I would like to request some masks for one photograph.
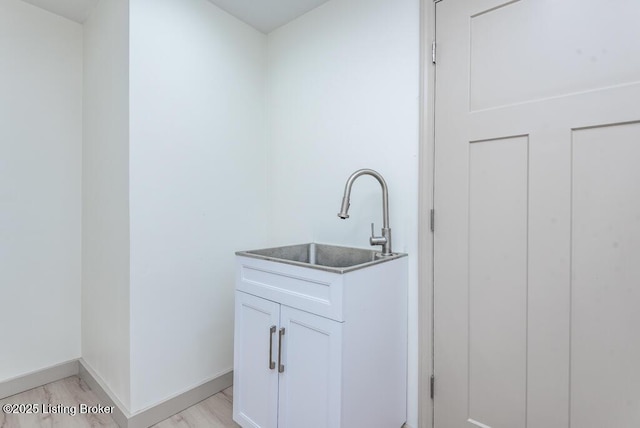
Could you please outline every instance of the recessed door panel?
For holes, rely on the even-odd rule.
[[[236,291],[234,346],[234,389],[233,412],[234,419],[244,426],[264,428],[277,428],[278,382],[277,367],[273,364],[277,359],[277,328],[279,324],[280,305],[265,299],[259,298],[246,293]],[[235,375],[242,373],[242,377]]]
[[[567,1],[543,0],[515,0],[496,7],[490,3],[488,10],[480,7],[470,11],[470,111],[478,110],[566,95],[574,93],[637,82],[640,71],[640,27],[637,23],[640,16],[634,9],[633,1],[588,2],[576,0]]]
[[[526,136],[521,136],[469,143],[469,303],[468,307],[469,331],[469,421],[479,426],[524,426],[526,403],[527,260],[528,140]]]
[[[574,427],[587,428],[640,426],[640,331],[640,197],[640,123],[579,129],[573,132],[573,209],[571,355],[571,420]]]
[[[340,426],[341,356],[341,323],[282,305],[281,324],[283,330],[282,358],[283,370],[280,375],[279,428],[330,428]]]

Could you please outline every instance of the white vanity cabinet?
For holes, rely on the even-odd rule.
[[[341,323],[285,306],[242,292],[236,292],[236,338],[237,342],[234,377],[234,419],[243,427],[339,427],[340,383]]]
[[[407,257],[402,257],[358,269],[320,269],[237,255],[236,281],[233,419],[243,427],[276,428],[400,428],[406,419]]]

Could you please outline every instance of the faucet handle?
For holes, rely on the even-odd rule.
[[[383,236],[375,236],[374,231],[374,224],[372,221],[371,226],[371,230],[370,245],[383,245],[387,243],[387,238]]]

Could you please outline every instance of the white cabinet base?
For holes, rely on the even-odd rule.
[[[237,261],[234,374],[234,420],[244,428],[400,428],[406,419],[407,317],[407,257],[400,258],[343,274],[321,272],[322,281],[317,280],[312,269],[238,256]],[[297,280],[301,285],[300,290],[311,289],[317,294],[319,287],[327,287],[323,294],[332,298],[323,302],[296,290]]]

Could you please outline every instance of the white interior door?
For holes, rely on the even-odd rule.
[[[640,2],[636,0],[589,1],[577,0],[442,0],[436,5],[437,35],[435,170],[434,370],[436,381],[434,409],[435,428],[640,428]]]

